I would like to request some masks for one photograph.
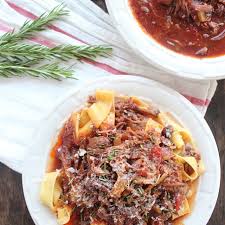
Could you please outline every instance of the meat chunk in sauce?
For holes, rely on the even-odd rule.
[[[225,23],[224,19],[225,13],[225,0],[152,0],[142,1],[130,0],[130,5],[133,10],[133,14],[143,27],[145,31],[160,43],[169,48],[177,52],[197,57],[216,56],[225,54]],[[143,12],[143,7],[147,8],[149,12]]]
[[[100,137],[93,137],[88,139],[87,150],[91,153],[98,153],[98,154],[103,152],[107,147],[111,146],[111,142],[109,138],[102,136],[98,136]]]

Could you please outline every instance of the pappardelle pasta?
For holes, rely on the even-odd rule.
[[[42,181],[40,195],[41,201],[55,213],[59,224],[74,225],[82,224],[99,225],[131,225],[141,224],[164,225],[175,224],[176,220],[191,212],[190,201],[193,196],[192,185],[204,171],[204,165],[200,155],[197,151],[194,141],[190,133],[168,113],[161,112],[151,103],[147,103],[134,96],[127,96],[115,95],[114,91],[104,90],[97,90],[94,96],[90,96],[85,107],[78,111],[73,112],[59,133],[57,141],[50,154],[50,166]]]

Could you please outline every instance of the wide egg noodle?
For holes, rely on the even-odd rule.
[[[115,98],[113,97],[111,109],[108,115],[105,120],[104,120],[100,126],[101,130],[107,130],[114,127],[115,125]],[[97,100],[97,97],[96,98]]]
[[[79,129],[79,139],[84,138],[90,135],[93,129],[93,125],[92,121],[90,121],[86,123],[83,127]]]
[[[174,131],[172,134],[171,140],[175,145],[178,152],[183,150],[185,144],[189,143],[195,146],[195,144],[191,135],[189,131],[183,128],[181,124],[169,113],[160,113],[157,118],[157,121],[163,125],[164,126],[170,125],[173,127]]]
[[[79,128],[81,128],[90,121],[90,118],[88,114],[88,109],[86,108],[82,110],[80,114]]]
[[[193,157],[187,156],[183,157],[175,154],[175,156],[178,161],[179,162],[183,164],[183,168],[184,168],[185,168],[185,163],[186,163],[192,168],[193,172],[192,174],[189,174],[183,169],[183,173],[184,180],[188,180],[193,181],[198,178],[199,175],[198,170],[198,164],[195,158]]]
[[[185,129],[180,129],[182,130],[179,130],[180,135],[181,135],[183,140],[185,143],[189,143],[193,145],[194,146],[195,145],[192,137],[189,131]]]
[[[55,171],[55,172],[46,173],[44,176],[44,177],[41,184],[40,198],[42,203],[49,207],[50,209],[54,211],[55,210],[55,206],[60,196],[62,191],[57,179],[59,174],[59,171]]]
[[[88,109],[88,114],[90,117],[92,122],[96,128],[99,128],[102,122],[105,120],[109,113],[111,108],[111,104],[108,104],[104,102],[100,101],[95,103]]]
[[[57,208],[57,220],[58,224],[62,225],[67,224],[70,220],[72,212],[72,209],[70,207],[66,206],[65,206],[61,208]]]
[[[76,112],[77,113],[73,113],[71,116],[71,118],[73,125],[74,140],[77,141],[79,140],[79,126],[80,118],[80,114]]]
[[[149,106],[149,105],[135,96],[132,96],[131,98],[134,103],[140,107],[144,108],[148,108]]]
[[[90,135],[93,129],[93,124],[88,114],[88,108],[86,108],[82,110],[80,114],[79,129],[79,139],[84,138]]]
[[[108,103],[107,102],[113,105],[114,105],[114,101],[115,93],[113,91],[107,90],[96,90],[96,98],[97,102],[100,101],[104,102]]]
[[[115,126],[115,110],[114,112],[112,111],[111,111],[104,121],[102,123],[100,126],[101,130],[107,130]]]
[[[60,181],[59,183],[57,178],[56,177],[55,187],[54,185],[53,200],[53,205],[56,206],[57,206],[57,204],[59,200],[61,193],[62,193],[62,189],[60,185]]]
[[[159,133],[161,133],[163,128],[163,126],[159,123],[151,118],[149,118],[147,122],[145,127],[145,131],[149,131],[154,130]]]
[[[157,117],[157,121],[165,127],[169,125],[171,125],[172,126],[174,130],[172,134],[171,141],[175,144],[177,152],[178,151],[180,151],[184,146],[184,142],[182,136],[179,132],[179,131],[183,129],[181,125],[173,118],[173,116],[168,113],[160,112],[158,116]]]
[[[185,198],[183,202],[183,204],[179,210],[176,214],[173,214],[172,219],[173,220],[174,220],[180,217],[190,213],[191,212],[189,204],[187,199]]]
[[[182,137],[178,131],[175,131],[172,133],[171,140],[175,145],[177,150],[181,150],[184,146],[184,142]]]
[[[97,90],[96,93],[96,103],[92,104],[89,108],[88,110],[88,114],[93,124],[96,128],[99,128],[102,123],[107,117],[110,112],[112,107],[114,104],[114,92],[110,91],[102,90]]]
[[[173,119],[173,117],[170,113],[160,112],[157,117],[157,121],[164,126],[164,127],[169,125],[173,126],[174,130],[177,131],[181,130],[182,128],[182,127],[177,120],[176,122],[174,117]]]

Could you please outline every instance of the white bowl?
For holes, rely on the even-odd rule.
[[[59,100],[52,111],[45,117],[40,125],[40,129],[36,133],[35,139],[25,160],[23,171],[23,186],[25,199],[30,213],[36,225],[57,225],[56,218],[51,211],[40,203],[39,197],[40,185],[47,163],[47,159],[52,145],[52,141],[56,138],[57,132],[61,126],[63,121],[70,115],[72,111],[80,109],[89,95],[94,93],[97,88],[111,89],[121,94],[138,96],[146,100],[151,100],[164,110],[171,112],[191,131],[194,138],[200,151],[206,167],[206,172],[201,176],[195,205],[192,214],[185,219],[185,225],[192,225],[197,223],[199,225],[206,225],[213,211],[218,195],[220,180],[220,163],[216,144],[212,134],[207,124],[201,115],[194,106],[178,93],[163,85],[149,79],[132,76],[111,76],[97,79],[93,82],[67,94],[67,97]]]
[[[110,14],[117,28],[127,43],[133,48],[135,52],[141,56],[151,64],[161,69],[171,73],[171,75],[175,75],[187,78],[198,79],[221,79],[225,78],[225,56],[210,58],[199,59],[179,54],[161,45],[143,31],[141,27],[134,17],[131,9],[129,6],[129,0],[106,0],[107,7]]]

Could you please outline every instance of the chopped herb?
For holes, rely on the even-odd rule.
[[[113,140],[115,140],[116,136],[115,134],[113,135],[112,135],[109,137]]]
[[[116,155],[118,151],[119,150],[114,150],[116,149],[112,150],[108,156],[108,160],[111,161]]]
[[[127,201],[129,201],[131,197],[131,195],[126,195],[125,197],[124,195],[124,200]]]
[[[109,136],[111,142],[113,142],[115,139],[116,138],[115,134]]]
[[[171,210],[163,206],[161,206],[160,209],[162,212],[170,212]]]
[[[144,194],[144,190],[140,187],[139,188],[138,186],[137,191],[142,197]]]

